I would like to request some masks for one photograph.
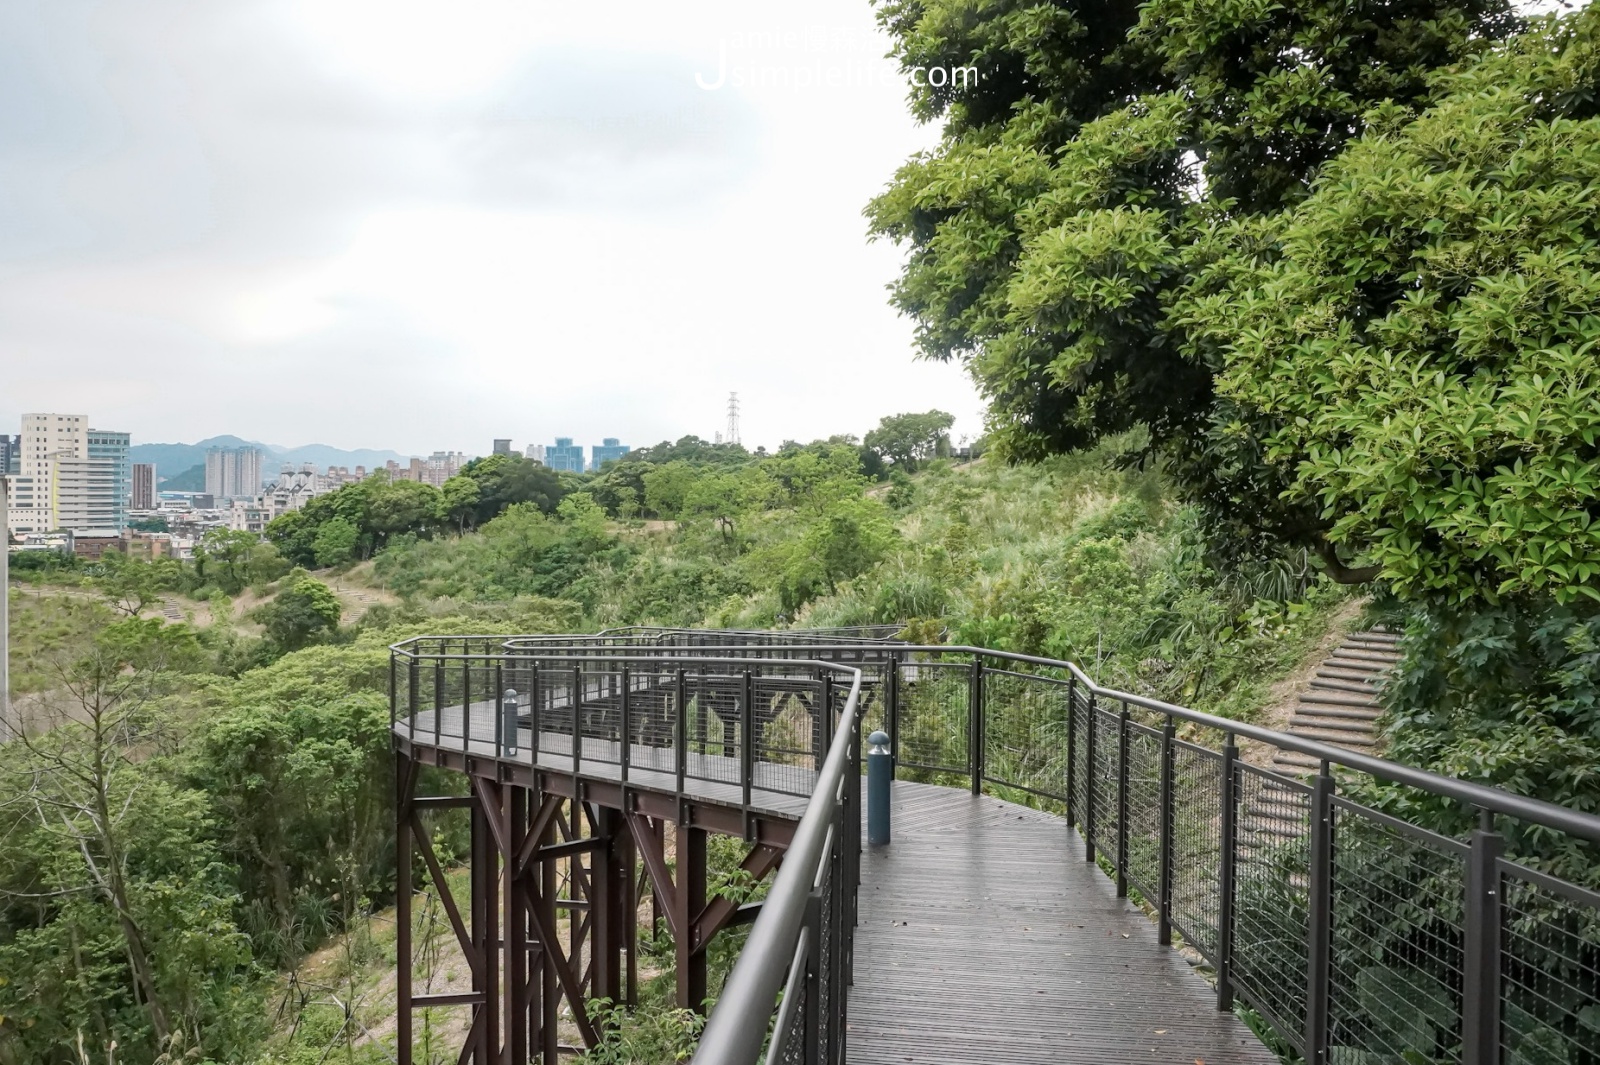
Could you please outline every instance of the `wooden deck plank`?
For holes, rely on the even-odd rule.
[[[1134,905],[1116,897],[1111,883],[1083,858],[1082,844],[1061,819],[1013,804],[952,789],[900,781],[894,785],[893,843],[866,851],[850,1010],[849,1058],[853,1065],[1117,1065],[1136,1062],[1220,1065],[1271,1065],[1277,1061],[1235,1016],[1215,1012],[1212,988],[1172,950],[1157,943],[1154,927]]]

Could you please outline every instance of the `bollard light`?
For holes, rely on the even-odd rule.
[[[504,750],[505,756],[515,756],[518,752],[518,694],[515,689],[507,688],[502,699]]]
[[[891,827],[891,787],[894,774],[893,759],[890,748],[890,737],[881,730],[870,734],[868,738],[868,842],[877,846],[890,843]]]

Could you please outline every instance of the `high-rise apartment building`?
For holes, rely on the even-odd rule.
[[[156,509],[158,500],[156,468],[155,464],[137,463],[131,465],[131,509],[135,511],[150,511]]]
[[[11,529],[17,532],[43,532],[65,529],[78,533],[115,533],[125,527],[131,485],[130,434],[88,428],[86,415],[24,414],[9,517]]]
[[[257,448],[213,448],[208,449],[206,457],[206,493],[219,498],[253,498],[259,495],[263,485],[262,472],[263,453]]]
[[[504,455],[508,456],[512,454],[512,440],[509,438],[495,438],[493,441],[493,447],[492,454],[497,455]]]
[[[583,446],[573,444],[573,439],[569,437],[557,437],[554,446],[546,448],[545,464],[551,469],[578,472],[583,472],[585,468],[585,460]]]
[[[605,462],[616,460],[628,454],[631,449],[628,445],[620,444],[618,438],[603,438],[602,444],[591,446],[591,470],[599,470]]]
[[[530,443],[527,447],[525,453],[526,458],[536,463],[543,465],[546,461],[546,446],[544,445]]]
[[[0,476],[17,473],[16,464],[20,458],[21,442],[20,436],[10,436],[0,433]]]

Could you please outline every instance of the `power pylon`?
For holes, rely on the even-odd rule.
[[[740,410],[738,392],[730,392],[727,410],[727,427],[724,442],[737,445],[741,443],[739,424]]]

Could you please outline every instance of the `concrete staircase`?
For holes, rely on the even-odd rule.
[[[1291,733],[1364,753],[1375,754],[1377,745],[1376,722],[1381,715],[1377,689],[1378,680],[1399,660],[1398,635],[1379,629],[1350,633],[1317,670],[1307,690],[1302,692],[1286,730]],[[1315,773],[1320,765],[1314,758],[1293,752],[1278,751],[1271,764],[1273,769],[1286,775],[1301,776]]]
[[[1301,693],[1286,732],[1367,754],[1377,754],[1376,723],[1381,714],[1376,683],[1399,659],[1397,635],[1381,629],[1351,633],[1318,667],[1308,688]],[[1306,832],[1304,796],[1289,786],[1269,779],[1255,785],[1242,811],[1241,834],[1246,842],[1243,858],[1250,860],[1260,846],[1303,836]],[[1280,775],[1301,780],[1317,773],[1321,764],[1309,755],[1279,750],[1269,767]]]

